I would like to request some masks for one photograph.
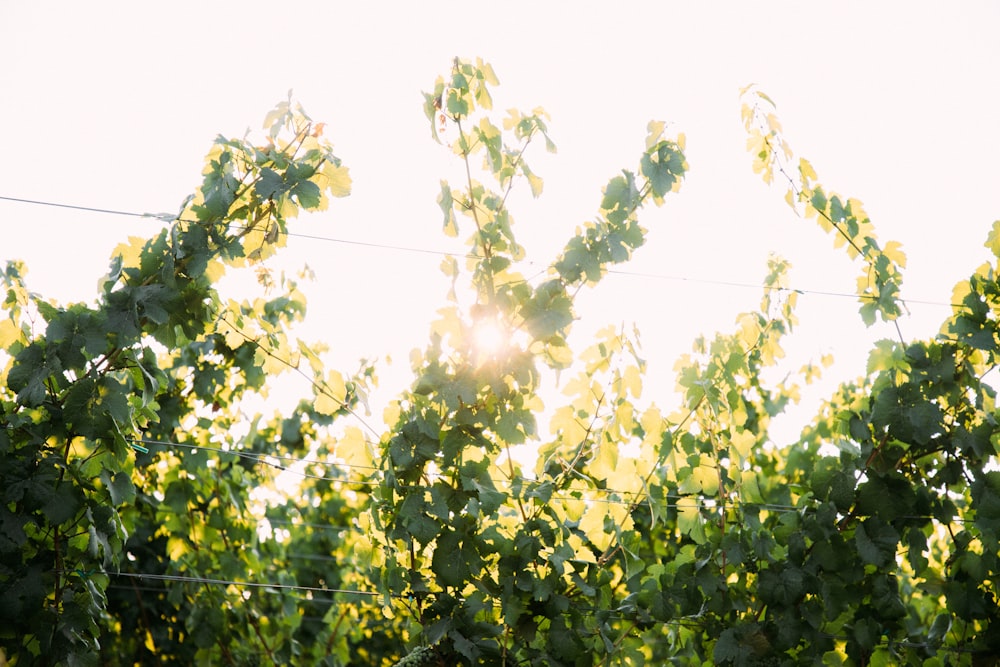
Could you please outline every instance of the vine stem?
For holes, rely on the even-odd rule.
[[[272,664],[277,664],[274,657],[273,650],[269,645],[261,633],[258,621],[254,618],[252,614],[246,614],[249,621],[266,652]]]
[[[778,170],[785,178],[792,192],[801,199],[804,191],[797,187],[793,179],[786,171],[783,163],[778,156],[778,147],[785,147],[784,143],[771,128],[765,128],[763,122],[759,120],[761,113],[759,106],[755,103],[753,107],[754,115],[758,120],[758,124],[765,144],[769,149],[771,157],[771,162],[777,166]],[[867,258],[867,255],[844,230],[823,211],[816,209],[818,214],[828,221],[861,256]],[[775,135],[778,146],[773,145],[769,137],[771,133]]]
[[[341,408],[353,417],[373,435],[377,440],[381,435],[345,401],[341,401],[332,395],[325,382],[321,383],[310,377],[295,364],[288,359],[282,357],[263,345],[255,338],[245,332],[233,322],[226,318],[225,314],[217,311],[217,316],[237,333],[263,353],[294,371],[304,378],[316,389],[339,404]]]
[[[794,180],[786,170],[784,163],[779,156],[778,148],[788,148],[776,132],[765,125],[761,118],[761,110],[758,104],[754,102],[753,109],[753,115],[757,120],[757,124],[763,140],[769,151],[771,157],[770,162],[777,167],[778,171],[788,183],[790,193],[794,194],[800,201],[807,192],[805,188],[805,177],[803,181],[803,188],[798,187]],[[817,214],[825,220],[836,230],[867,264],[868,268],[868,280],[870,288],[872,281],[872,273],[875,269],[875,258],[872,254],[885,255],[873,237],[868,237],[869,242],[863,250],[846,231],[823,210],[813,207]],[[901,344],[906,345],[905,340],[898,323],[898,318],[894,316],[893,321]],[[896,297],[892,300],[904,311],[909,314],[905,301],[900,298]],[[858,294],[859,298],[877,301],[874,297],[868,294]],[[789,204],[798,214],[798,210],[789,200]],[[777,144],[772,143],[772,134]],[[746,126],[749,132],[749,121]],[[895,285],[898,294],[899,286]]]
[[[326,643],[326,652],[327,656],[330,656],[333,643],[337,637],[338,630],[341,624],[346,617],[350,608],[346,604],[342,610],[333,626],[330,630],[330,634]]]
[[[473,183],[469,161],[470,153],[466,136],[462,124],[460,115],[453,118],[459,131],[459,140],[462,144],[462,156],[466,174],[469,200],[467,206],[471,211],[472,217],[476,226],[485,261],[488,292],[488,305],[492,306],[495,299],[495,289],[492,262],[492,247],[488,242],[479,219],[478,212],[473,196]]]

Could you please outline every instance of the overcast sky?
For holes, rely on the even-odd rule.
[[[797,219],[782,201],[783,189],[769,189],[751,171],[739,114],[738,89],[754,81],[776,102],[789,144],[813,164],[824,187],[863,200],[882,241],[900,240],[908,256],[903,297],[947,304],[954,283],[987,258],[982,244],[993,220],[1000,218],[1000,74],[1000,4],[993,2],[713,2],[436,2],[432,3],[296,2],[6,2],[0,2],[0,119],[3,132],[0,196],[140,212],[173,212],[198,181],[203,157],[217,133],[240,137],[291,90],[326,131],[354,178],[354,194],[322,214],[303,216],[291,230],[318,236],[440,251],[461,249],[442,235],[437,198],[440,178],[457,178],[459,165],[430,136],[420,97],[457,55],[487,59],[500,77],[496,108],[544,106],[559,153],[528,156],[547,185],[541,200],[515,196],[511,204],[518,234],[538,268],[547,265],[577,225],[595,215],[602,185],[622,168],[635,168],[649,119],[662,119],[687,136],[689,178],[664,208],[644,214],[650,240],[624,269],[641,275],[614,275],[582,298],[578,341],[606,323],[639,325],[654,387],[672,387],[672,362],[697,333],[730,327],[738,312],[756,307],[760,291],[700,281],[760,284],[770,250],[790,259],[794,288],[851,294],[858,270],[813,223]],[[448,288],[436,255],[292,238],[278,266],[314,268],[307,336],[333,345],[332,363],[349,370],[358,358],[392,355],[405,367],[406,351],[426,341],[427,324]],[[31,288],[61,300],[91,299],[112,249],[129,235],[154,233],[155,221],[0,201],[0,259],[25,259]],[[854,299],[808,294],[801,297],[801,325],[789,354],[797,363],[830,352],[838,359],[830,380],[857,376],[872,341],[895,332],[861,326]],[[900,326],[907,339],[932,336],[948,308],[914,303]]]

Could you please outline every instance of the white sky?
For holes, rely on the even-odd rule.
[[[217,133],[237,136],[259,127],[263,117],[290,89],[332,140],[354,179],[354,195],[293,224],[292,232],[434,250],[461,249],[440,233],[439,178],[458,178],[458,166],[430,137],[420,96],[457,56],[481,56],[493,65],[503,84],[495,93],[496,108],[545,106],[559,154],[548,156],[540,149],[528,159],[547,183],[543,199],[513,198],[514,230],[540,268],[552,260],[576,225],[594,216],[603,184],[622,168],[635,168],[649,119],[665,119],[688,136],[689,177],[667,206],[644,215],[649,241],[625,270],[690,279],[611,276],[580,302],[580,335],[614,322],[639,325],[654,388],[673,388],[672,362],[697,333],[730,328],[736,313],[756,307],[760,291],[701,283],[700,279],[759,284],[769,250],[792,260],[792,287],[851,294],[858,270],[813,223],[800,220],[751,171],[739,115],[738,89],[754,81],[776,101],[788,143],[813,164],[826,188],[863,200],[882,241],[900,240],[908,256],[903,297],[948,303],[953,285],[987,257],[982,245],[992,221],[1000,217],[1000,74],[1000,4],[993,2],[715,2],[437,2],[433,3],[255,2],[85,3],[0,1],[0,126],[4,131],[0,195],[138,212],[173,212],[198,181],[203,157]],[[294,269],[307,262],[315,271],[306,337],[330,342],[332,366],[351,371],[358,358],[391,355],[404,370],[408,350],[425,342],[428,322],[448,287],[435,256],[292,238],[281,264]],[[152,234],[155,222],[0,201],[0,259],[26,259],[32,289],[62,300],[91,299],[112,249],[127,236]],[[862,327],[854,299],[807,295],[800,297],[802,325],[788,351],[795,364],[831,351],[837,359],[830,381],[857,376],[872,341],[895,332]],[[908,340],[933,335],[948,309],[915,304],[900,325]]]

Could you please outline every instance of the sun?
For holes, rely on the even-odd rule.
[[[508,336],[499,323],[494,318],[480,318],[473,325],[473,341],[474,349],[480,357],[494,357],[506,347]]]

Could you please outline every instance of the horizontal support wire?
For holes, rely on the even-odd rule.
[[[247,587],[285,595],[289,592],[300,591],[310,593],[320,593],[350,595],[368,598],[384,597],[383,593],[350,589],[339,589],[271,583],[248,582],[202,577],[119,572],[106,575],[142,580],[199,584],[203,585]],[[640,619],[633,609],[606,609],[590,606],[574,606],[573,610],[562,611],[562,615],[575,615],[581,612],[615,618],[624,621],[635,621],[640,620],[653,625],[666,625],[699,627],[697,617],[664,620],[652,619]],[[894,646],[906,648],[931,648],[929,643],[913,641],[909,639],[897,640],[883,637],[878,646],[889,648]],[[935,651],[958,654],[976,654],[977,650],[967,647],[933,646]],[[162,593],[165,589],[144,587],[109,585],[108,589]],[[344,604],[334,599],[297,596],[291,596],[307,602],[326,602]],[[851,640],[850,636],[819,632],[823,638],[846,641]],[[412,601],[415,596],[403,594],[392,594],[391,598]],[[502,609],[502,605],[493,600],[487,602],[492,609]],[[422,596],[435,597],[439,592],[427,591]]]
[[[638,278],[686,282],[738,288],[755,289],[828,297],[873,300],[877,297],[834,291],[784,287],[732,281],[728,281],[614,269],[607,269],[608,274]],[[284,236],[367,247],[377,249],[436,255],[460,258],[485,259],[485,257],[472,253],[462,253],[355,240],[292,232],[283,232]],[[0,195],[0,200],[34,205],[141,218],[155,219],[167,222],[177,221],[196,224],[200,221],[186,219],[170,214],[141,213],[20,198]],[[910,304],[957,308],[967,308],[966,304],[957,304],[937,301],[917,299],[898,299],[905,304]],[[237,229],[246,229],[236,225],[229,225]],[[527,262],[529,266],[534,262]]]
[[[177,447],[195,450],[199,449],[237,456],[277,468],[281,470],[311,478],[350,484],[374,486],[382,482],[309,475],[295,471],[291,467],[294,463],[284,466],[264,461],[266,457],[278,458],[285,461],[300,462],[351,469],[355,468],[377,471],[375,467],[309,459],[263,454],[254,454],[243,451],[149,439],[136,439],[140,443],[165,447]],[[678,509],[695,508],[709,510],[742,510],[749,508],[772,512],[801,512],[807,507],[774,503],[732,502],[720,503],[717,496],[690,494],[665,494],[662,499],[676,501],[661,504],[665,508]],[[650,502],[650,495],[645,491],[628,491],[591,487],[578,490],[581,494],[598,493],[622,498],[590,498],[552,494],[551,500],[576,501],[626,505],[630,506]],[[430,491],[435,488],[431,485],[403,485],[400,489]],[[905,515],[898,518],[916,520],[939,520],[932,516]],[[511,483],[505,479],[490,479],[493,483],[505,487]],[[515,497],[510,492],[501,488],[499,492],[510,498]],[[949,522],[964,523],[965,519],[954,517]],[[807,500],[814,504],[821,504],[820,500],[813,498]],[[330,526],[339,530],[349,528],[344,526]],[[291,521],[294,526],[308,526]],[[525,479],[529,484],[537,480]]]

